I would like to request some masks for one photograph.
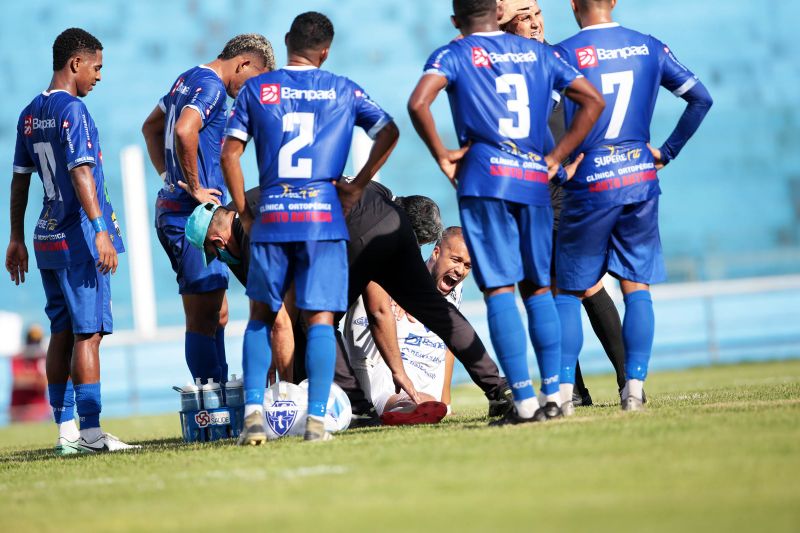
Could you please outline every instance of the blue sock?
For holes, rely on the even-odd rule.
[[[530,297],[524,302],[528,317],[528,325],[530,337],[536,356],[542,382],[542,392],[546,395],[554,394],[559,392],[559,374],[561,366],[561,328],[558,314],[552,293],[548,293]]]
[[[247,325],[244,336],[243,347],[243,384],[245,392],[245,403],[262,406],[268,371],[272,359],[271,346],[269,341],[270,333],[270,327],[262,321],[250,320]]]
[[[225,339],[225,327],[218,327],[215,340],[216,342],[216,351],[217,361],[219,368],[220,382],[226,382],[228,379],[228,371],[229,369],[226,358]]]
[[[101,398],[101,383],[80,384],[74,385],[75,397],[75,401],[80,423],[80,429],[99,428],[100,424],[99,418],[102,409]]]
[[[185,335],[185,355],[187,364],[194,379],[200,377],[204,383],[210,378],[219,379],[220,371],[217,358],[217,351],[215,338],[192,332],[187,331]]]
[[[514,400],[519,401],[535,397],[534,391],[527,364],[527,341],[522,321],[516,305],[514,294],[510,292],[497,294],[486,299],[488,320],[491,341],[501,366],[511,387]]]
[[[53,411],[55,423],[58,424],[74,419],[75,394],[72,381],[68,380],[66,384],[48,384],[48,389],[49,401]]]
[[[561,372],[560,377],[561,383],[575,384],[575,370],[583,342],[583,334],[581,316],[581,300],[576,296],[564,294],[560,294],[555,297],[555,302],[560,320],[561,330]]]
[[[655,322],[652,299],[649,290],[641,290],[624,295],[625,309],[622,332],[626,355],[626,379],[644,380],[647,375],[648,367],[653,345]]]
[[[307,335],[306,358],[306,368],[309,382],[308,395],[308,414],[321,417],[325,415],[335,368],[336,354],[334,331],[332,326],[321,324],[316,324],[309,327]]]

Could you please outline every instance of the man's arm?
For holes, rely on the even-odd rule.
[[[254,220],[254,215],[250,210],[246,200],[244,186],[244,178],[240,160],[246,146],[246,142],[234,137],[228,136],[223,145],[221,157],[221,167],[226,185],[234,206],[239,215],[239,218],[248,236]]]
[[[384,289],[374,282],[370,282],[363,294],[363,299],[369,322],[369,326],[374,342],[390,370],[398,392],[402,388],[415,403],[421,403],[418,394],[413,384],[405,372],[400,351],[397,340],[397,333],[395,317],[391,307],[391,299]]]
[[[447,85],[447,79],[443,76],[432,74],[427,74],[422,76],[411,96],[408,103],[408,111],[412,122],[417,132],[453,186],[456,187],[456,176],[458,164],[468,149],[468,145],[458,150],[448,150],[444,145],[437,131],[434,119],[430,107],[438,95]]]
[[[164,137],[166,116],[159,106],[156,106],[147,118],[144,123],[141,130],[145,140],[149,157],[158,174],[162,177],[166,170]]]
[[[451,389],[455,358],[453,353],[448,348],[445,355],[445,374],[441,401],[448,406],[448,414],[451,414]]]
[[[342,180],[337,182],[337,189],[345,217],[349,214],[350,210],[359,201],[364,189],[378,171],[384,164],[396,145],[399,137],[399,131],[395,123],[391,121],[378,132],[366,162],[355,178],[353,182],[349,184]]]
[[[605,101],[602,96],[589,81],[582,77],[574,80],[565,90],[565,95],[576,103],[579,107],[567,131],[554,148],[545,158],[548,166],[550,179],[557,174],[561,162],[571,153],[572,153],[589,133],[605,107]]]
[[[658,169],[662,168],[679,154],[681,150],[697,130],[713,104],[713,99],[703,84],[698,81],[692,88],[681,96],[687,103],[687,106],[673,131],[665,143],[658,150],[648,145],[656,161],[656,165]]]
[[[6,269],[10,273],[12,281],[17,285],[25,282],[25,275],[28,271],[28,254],[24,239],[24,220],[28,199],[31,174],[14,172],[12,176],[10,199],[10,240],[6,255]]]
[[[102,273],[115,273],[118,265],[117,253],[112,243],[97,199],[96,186],[91,165],[84,164],[73,168],[70,172],[72,184],[81,205],[95,229],[95,242],[98,253],[98,259],[97,266]]]
[[[185,181],[179,181],[178,185],[200,203],[212,202],[220,205],[219,197],[223,193],[216,189],[205,189],[200,185],[197,159],[199,140],[199,133],[202,127],[202,119],[198,110],[191,107],[184,107],[175,125],[175,146],[177,158]]]

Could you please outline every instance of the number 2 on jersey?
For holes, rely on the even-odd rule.
[[[608,127],[604,139],[615,139],[619,137],[630,102],[634,80],[633,70],[601,74],[602,91],[604,95],[613,94],[617,85],[619,89]]]
[[[283,132],[292,132],[298,129],[300,133],[281,147],[278,156],[278,175],[282,178],[303,178],[307,179],[312,177],[312,158],[298,158],[295,165],[293,159],[296,153],[313,143],[314,125],[315,114],[305,112],[287,113],[283,118]]]

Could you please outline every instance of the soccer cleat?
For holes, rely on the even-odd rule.
[[[496,389],[491,394],[487,394],[487,398],[489,399],[489,406],[488,417],[492,418],[495,417],[504,416],[513,409],[513,397],[511,389],[508,385],[504,385]]]
[[[624,401],[628,396],[628,394],[627,383],[623,388],[619,390],[619,393],[621,401]],[[641,400],[643,404],[646,404],[648,400],[647,399],[646,393],[643,389],[642,392],[642,398]]]
[[[78,445],[81,452],[86,453],[96,453],[109,452],[126,451],[136,449],[140,449],[141,445],[133,445],[125,443],[115,436],[108,433],[102,433],[97,439],[91,442],[86,441],[82,436],[78,442]]]
[[[562,413],[564,417],[569,417],[575,415],[575,407],[573,401],[569,401],[562,403],[561,408]]]
[[[80,439],[76,439],[75,441],[71,441],[63,437],[59,437],[56,444],[54,448],[54,453],[59,456],[75,454],[82,452],[79,445]]]
[[[447,415],[447,405],[441,402],[435,401],[428,401],[416,405],[413,411],[405,412],[384,412],[381,416],[382,423],[389,426],[402,425],[434,424],[439,422]]]
[[[547,420],[559,418],[563,416],[562,410],[557,403],[553,402],[547,402],[544,406],[539,409],[546,418]]]
[[[244,420],[243,427],[236,444],[243,446],[256,446],[265,443],[267,439],[263,412],[259,410],[250,413]]]
[[[589,406],[593,405],[593,401],[588,389],[584,389],[580,391],[577,388],[573,393],[572,400],[573,406]]]
[[[519,416],[515,408],[511,408],[502,418],[496,420],[490,421],[488,425],[496,427],[508,425],[516,425],[520,424],[545,421],[546,417],[541,408],[536,410],[536,411],[532,417],[526,418]]]
[[[629,395],[627,398],[621,401],[621,407],[623,411],[638,412],[644,411],[645,409],[642,399],[637,398]]]
[[[324,419],[312,416],[308,416],[306,419],[306,427],[304,435],[304,441],[326,441],[333,440],[332,434],[325,429]]]
[[[374,408],[370,406],[369,410],[361,413],[353,413],[349,427],[351,429],[377,426],[381,425],[380,417]]]

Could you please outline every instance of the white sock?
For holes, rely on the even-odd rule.
[[[97,440],[102,437],[102,430],[98,427],[94,427],[92,428],[80,429],[80,436],[84,441],[89,442],[93,442]]]
[[[547,402],[554,402],[560,407],[562,403],[561,396],[560,392],[559,392],[552,394],[548,394],[546,397]]]
[[[518,401],[519,400],[515,400],[514,402],[516,409],[518,415],[523,418],[531,418],[539,407],[539,404],[535,396],[534,397]]]
[[[636,398],[641,400],[643,391],[643,381],[636,379],[629,379],[626,383],[627,391],[628,395]]]
[[[246,404],[244,410],[244,416],[245,418],[254,412],[263,412],[263,406],[259,404]]]
[[[561,400],[562,404],[568,402],[572,401],[573,394],[574,384],[566,383],[562,383],[559,385]]]
[[[58,424],[59,437],[63,438],[69,441],[74,442],[80,438],[80,433],[74,419],[72,419],[65,422]]]

